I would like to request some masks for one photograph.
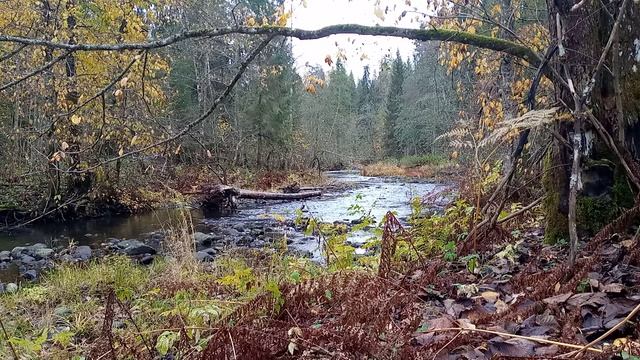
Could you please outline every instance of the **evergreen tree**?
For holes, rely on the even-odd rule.
[[[400,153],[399,143],[397,139],[396,130],[398,121],[401,111],[404,77],[405,79],[405,66],[401,58],[399,51],[397,51],[396,56],[392,64],[389,92],[387,96],[385,126],[385,155],[388,157],[397,157]]]
[[[373,147],[375,126],[374,122],[375,118],[375,105],[373,89],[373,85],[371,80],[369,67],[365,65],[363,75],[358,84],[356,91],[356,107],[357,111],[356,126],[358,141],[357,146],[362,158],[369,160],[373,159]]]

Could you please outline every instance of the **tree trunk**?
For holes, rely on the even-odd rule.
[[[640,10],[640,3],[629,0],[621,18],[620,26],[611,51],[607,55],[602,69],[596,74],[592,92],[583,106],[585,111],[591,111],[611,137],[617,140],[619,149],[632,171],[638,174],[640,128],[640,24],[637,20]],[[624,0],[618,0],[606,3],[588,1],[558,0],[548,0],[551,38],[559,44],[559,60],[555,65],[558,72],[567,76],[567,82],[572,81],[578,96],[582,96],[584,89],[588,89],[599,59],[604,51]],[[585,124],[584,135],[580,137],[584,148],[581,154],[584,166],[580,174],[577,220],[587,232],[593,232],[613,219],[619,206],[631,206],[633,202],[633,193],[628,184],[625,171],[618,158],[605,141],[598,136],[594,128]],[[571,166],[572,150],[557,142],[545,168],[547,178],[556,177],[550,181],[545,181],[547,196],[545,203],[548,216],[546,239],[552,242],[568,234],[567,222],[560,219],[568,215],[569,178],[568,173]],[[560,87],[560,100],[573,107],[575,97],[568,89]],[[572,124],[559,124],[557,131],[571,139],[574,135]]]

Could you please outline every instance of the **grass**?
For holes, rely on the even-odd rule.
[[[372,164],[364,166],[361,170],[362,175],[369,176],[413,177],[418,178],[437,178],[442,175],[449,176],[455,171],[455,165],[440,155],[426,154],[428,155],[420,155],[408,156],[397,159],[389,159]]]
[[[235,310],[255,297],[267,293],[280,300],[279,285],[284,282],[304,279],[320,272],[319,267],[308,260],[286,256],[284,252],[275,249],[255,250],[236,250],[220,257],[212,264],[203,264],[183,255],[192,243],[191,236],[180,237],[181,232],[175,229],[172,249],[176,252],[164,258],[158,258],[151,266],[142,266],[127,257],[114,256],[82,265],[74,264],[62,264],[53,271],[45,275],[39,283],[28,284],[15,293],[0,295],[0,310],[3,314],[2,319],[10,343],[22,359],[79,359],[89,354],[103,336],[102,331],[108,294],[112,291],[123,306],[116,305],[113,318],[115,338],[121,351],[132,348],[145,349],[146,345],[138,332],[147,334],[146,340],[155,351],[165,350],[160,335],[168,331],[178,333],[184,328],[192,342],[187,345],[191,348],[200,346],[197,342],[207,338],[201,331],[212,328]],[[4,334],[0,331],[0,359],[12,359],[13,355]],[[160,342],[160,350],[154,348]]]

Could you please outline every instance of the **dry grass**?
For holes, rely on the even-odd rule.
[[[193,221],[189,210],[184,209],[174,221],[163,228],[165,235],[164,246],[168,264],[166,276],[179,282],[182,281],[186,274],[194,274],[202,271],[202,264],[195,258],[196,246],[193,236],[194,230]]]
[[[425,165],[413,167],[406,167],[388,162],[380,162],[364,166],[361,170],[361,174],[365,176],[381,176],[400,177],[423,178],[435,179],[442,178],[448,178],[459,172],[458,166],[452,163],[448,163],[429,165]]]

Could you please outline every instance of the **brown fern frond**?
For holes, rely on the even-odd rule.
[[[509,134],[515,131],[519,132],[526,129],[530,129],[554,123],[557,119],[556,114],[560,108],[558,107],[554,107],[549,109],[533,110],[526,113],[521,116],[505,120],[500,123],[499,126],[494,129],[491,134],[480,142],[479,146],[485,146],[494,144],[503,139]]]

